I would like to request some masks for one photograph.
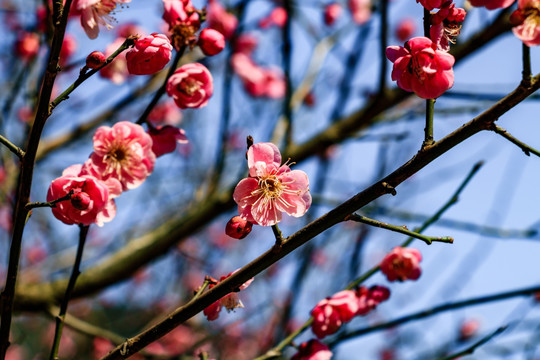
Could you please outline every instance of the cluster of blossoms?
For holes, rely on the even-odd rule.
[[[244,306],[238,296],[237,292],[246,289],[250,285],[253,280],[253,278],[243,284],[235,291],[226,295],[209,306],[204,309],[203,313],[207,318],[207,320],[212,321],[218,318],[222,308],[225,307],[229,312],[234,310],[237,308],[243,308]],[[209,288],[216,286],[220,282],[226,279],[235,273],[237,270],[233,272],[221,277],[219,281],[211,278],[212,282],[209,286]]]
[[[408,279],[413,280],[417,280],[421,274],[421,269],[419,264],[422,259],[421,253],[416,249],[411,248],[395,247],[392,251],[385,256],[380,265],[381,270],[386,276],[389,281],[404,281]]]
[[[448,53],[450,45],[454,43],[455,39],[460,33],[461,25],[465,18],[466,12],[460,8],[456,8],[454,2],[447,0],[417,0],[428,10],[440,9],[431,16],[430,37],[414,37],[405,42],[404,46],[389,46],[386,51],[387,58],[394,63],[392,74],[392,80],[397,81],[397,85],[404,90],[414,92],[420,97],[426,99],[437,98],[453,86],[454,80],[453,66],[455,61],[454,57]]]
[[[281,155],[278,148],[273,143],[258,143],[249,147],[247,154],[247,159],[249,170],[249,177],[241,180],[234,190],[233,197],[238,206],[238,211],[241,218],[258,225],[265,226],[272,226],[281,221],[283,212],[294,217],[299,217],[304,215],[311,205],[311,196],[309,192],[309,181],[305,172],[298,170],[291,170],[286,163],[281,166]]]
[[[330,350],[326,345],[315,339],[313,339],[303,343],[298,347],[298,352],[290,360],[330,360],[332,356],[332,352]]]
[[[313,318],[312,327],[313,333],[320,339],[321,339],[338,331],[342,324],[350,321],[356,316],[362,316],[366,315],[382,302],[387,300],[390,296],[390,292],[388,288],[376,285],[369,288],[361,287],[356,290],[344,290],[337,293],[332,296],[320,301],[311,312]]]
[[[181,136],[175,131],[168,135],[164,135],[159,129],[155,129],[164,141],[160,144],[160,138],[152,134],[152,127],[147,134],[140,125],[122,121],[112,127],[102,126],[96,132],[93,139],[94,150],[87,161],[81,165],[74,165],[67,168],[60,177],[52,181],[47,194],[47,201],[53,201],[72,194],[69,201],[58,202],[52,210],[55,217],[67,224],[77,224],[88,225],[95,223],[100,226],[112,220],[116,213],[115,199],[124,191],[139,187],[153,171],[156,157],[172,151],[170,142],[174,141],[175,146],[177,140],[186,141],[185,136]],[[164,150],[164,146],[170,147]]]

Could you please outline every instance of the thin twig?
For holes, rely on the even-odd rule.
[[[407,235],[414,238],[424,241],[427,245],[431,245],[433,241],[434,242],[453,243],[453,237],[438,237],[426,236],[413,231],[408,230],[405,226],[397,226],[378,221],[361,215],[356,214],[352,214],[345,219],[358,222],[381,228]]]
[[[75,260],[70,278],[61,304],[59,313],[56,319],[56,326],[53,344],[50,355],[49,360],[58,360],[58,352],[67,310],[68,304],[77,279],[80,273],[80,266],[82,259],[84,247],[89,228],[87,225],[79,225],[80,227],[79,241]]]
[[[503,332],[508,328],[508,324],[504,326],[500,327],[497,330],[481,339],[467,348],[457,353],[456,353],[437,360],[452,360],[457,359],[465,355],[469,355],[473,354],[475,350]]]
[[[519,147],[528,157],[531,153],[539,157],[540,157],[540,151],[537,150],[531,147],[514,137],[501,127],[494,124],[493,123],[492,130],[495,132],[508,140]]]
[[[29,203],[24,207],[28,210],[32,210],[30,209],[41,207],[49,207],[53,208],[56,207],[56,204],[63,201],[71,200],[72,197],[74,193],[73,189],[72,188],[66,195],[60,198],[47,202],[39,202]]]
[[[21,149],[15,145],[6,138],[4,136],[0,135],[0,143],[2,143],[4,145],[21,160],[22,160],[25,154],[25,152]]]
[[[107,58],[104,64],[97,68],[87,71],[89,69],[85,67],[82,69],[78,77],[73,84],[72,84],[50,104],[49,111],[50,112],[63,101],[67,100],[70,94],[85,81],[93,75],[113,61],[118,55],[130,47],[134,45],[136,37],[132,36],[125,39],[125,40],[117,50]]]
[[[143,124],[160,99],[163,94],[165,93],[168,79],[170,78],[175,71],[179,62],[183,55],[186,49],[185,45],[178,50],[172,63],[169,68],[167,75],[161,87],[157,90],[152,99],[141,116],[139,118],[136,123],[139,124]]]
[[[446,303],[408,315],[383,323],[378,324],[352,331],[344,333],[331,342],[334,343],[349,339],[389,328],[393,328],[399,325],[429,317],[440,313],[462,308],[472,306],[498,301],[510,299],[517,297],[530,296],[540,291],[540,286],[531,287],[479,297],[469,299],[455,302]]]

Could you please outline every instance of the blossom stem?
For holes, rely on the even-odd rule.
[[[407,235],[414,238],[424,241],[427,245],[431,245],[433,241],[434,242],[453,243],[453,237],[436,237],[426,236],[416,232],[408,230],[405,226],[397,226],[378,221],[367,217],[356,214],[350,214],[345,220],[350,220],[381,228]]]
[[[427,99],[426,102],[426,116],[425,135],[423,145],[422,143],[422,148],[432,145],[434,143],[433,128],[433,121],[434,109],[435,99]]]
[[[57,199],[47,202],[38,202],[30,203],[26,204],[25,209],[30,210],[34,208],[43,207],[52,207],[50,208],[56,207],[56,204],[60,202],[69,200],[73,197],[74,192],[72,188],[66,195]]]
[[[140,125],[145,122],[148,116],[160,99],[163,94],[165,93],[168,79],[169,79],[176,69],[178,64],[184,53],[187,47],[184,44],[176,54],[172,64],[170,65],[169,70],[162,85],[156,92],[150,103],[148,105],[145,110],[136,123]]]
[[[283,237],[282,233],[277,224],[276,224],[271,227],[275,237],[276,241],[274,247],[276,250],[280,248],[282,248],[281,247],[283,243]]]
[[[287,16],[285,24],[282,29],[282,40],[283,44],[282,49],[282,55],[283,67],[286,89],[285,97],[283,103],[283,114],[285,121],[285,144],[287,148],[292,140],[292,133],[293,115],[291,99],[293,94],[293,91],[291,77],[292,59],[293,55],[292,44],[292,20],[294,16],[294,4],[293,0],[286,0],[282,2],[287,14]]]
[[[503,128],[494,124],[493,123],[492,130],[495,132],[508,140],[519,147],[528,157],[531,153],[539,157],[540,157],[540,151],[539,151],[520,141],[510,134]]]
[[[49,360],[54,360],[58,359],[58,352],[61,338],[69,301],[77,279],[80,273],[80,266],[82,259],[84,246],[89,229],[89,225],[79,225],[80,227],[79,241],[75,260],[70,278],[61,304],[59,313],[56,319],[56,326],[53,344],[50,355]]]
[[[423,10],[424,15],[423,20],[423,25],[424,35],[425,37],[430,38],[430,34],[431,18],[431,14],[429,10],[425,8]]]
[[[0,143],[2,143],[4,145],[21,160],[23,159],[25,152],[6,138],[4,136],[0,135]]]
[[[473,354],[475,350],[489,341],[496,336],[500,334],[508,328],[508,324],[504,326],[500,327],[496,330],[465,349],[457,353],[438,359],[441,360],[452,360],[460,358],[463,356]]]
[[[103,65],[95,69],[88,71],[88,69],[85,65],[81,70],[79,76],[72,85],[71,85],[50,104],[49,109],[49,114],[57,106],[63,101],[68,99],[70,94],[85,81],[101,69],[106,66],[110,63],[121,53],[130,47],[133,46],[136,38],[130,35],[116,51],[107,58]]]
[[[254,359],[255,360],[267,360],[281,357],[281,352],[284,348],[292,343],[294,339],[302,333],[308,328],[310,327],[314,319],[311,316],[303,325],[284,339],[277,345],[269,351],[263,355]]]
[[[531,84],[532,72],[531,68],[530,47],[523,43],[522,46],[522,83],[525,87],[529,87]]]
[[[196,293],[191,300],[192,301],[196,300],[196,299],[202,295],[202,294],[206,289],[210,283],[211,282],[207,279],[205,279],[203,283],[199,289]]]

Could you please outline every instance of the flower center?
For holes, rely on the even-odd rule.
[[[259,191],[261,191],[263,196],[266,198],[274,199],[280,197],[283,191],[283,185],[276,175],[268,175],[268,176],[260,178],[258,183]]]
[[[190,78],[185,78],[179,85],[179,90],[188,96],[191,96],[200,89],[200,84],[197,80]]]

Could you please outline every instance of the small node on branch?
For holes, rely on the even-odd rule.
[[[394,187],[386,182],[384,182],[380,185],[382,185],[384,189],[385,187],[386,193],[390,193],[391,195],[395,196],[397,193]]]

